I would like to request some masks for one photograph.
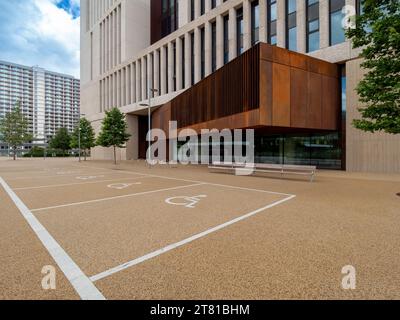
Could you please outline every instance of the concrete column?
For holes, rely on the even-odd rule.
[[[104,58],[103,51],[103,25],[104,24],[100,23],[100,28],[99,26],[100,32],[100,60],[100,74],[104,73],[103,72],[103,56]]]
[[[131,103],[131,67],[129,64],[126,68],[126,101],[126,105],[132,104]]]
[[[306,2],[302,0],[297,0],[297,11],[296,15],[297,23],[297,51],[300,53],[305,53],[306,51],[306,28],[307,20],[306,22],[307,17],[306,10]]]
[[[205,27],[205,73],[205,77],[211,74],[212,68],[212,31],[211,24],[210,22],[206,22]]]
[[[104,81],[100,80],[99,85],[100,85],[99,88],[101,89],[99,89],[100,105],[99,103],[100,107],[100,112],[102,112],[103,108],[103,82]]]
[[[165,46],[160,48],[161,52],[161,71],[160,75],[161,79],[161,95],[163,95],[167,93],[166,90],[167,86],[166,81],[166,65],[167,67],[166,59],[166,55],[165,50],[166,50]]]
[[[127,84],[126,77],[126,67],[125,67],[121,69],[121,87],[122,85],[121,93],[121,106],[123,106],[127,105],[126,102],[126,88]]]
[[[148,54],[147,57],[147,86],[148,90],[147,90],[149,93],[149,89],[154,89],[153,78],[153,58],[151,54]],[[151,95],[152,97],[152,92]]]
[[[157,49],[153,54],[153,62],[154,70],[153,68],[154,77],[154,81],[153,85],[154,89],[160,90],[159,85],[159,56],[160,58],[159,52]],[[160,94],[160,92],[158,91],[154,93],[154,96],[159,96]]]
[[[208,13],[211,9],[211,0],[205,0],[205,13]]]
[[[117,76],[118,75],[116,71],[114,74],[113,72],[113,106],[111,107],[116,107],[118,106],[117,101],[118,93]]]
[[[131,84],[130,88],[131,92],[131,103],[136,103],[137,99],[136,101],[136,68],[134,63],[132,63],[131,66]]]
[[[229,40],[229,61],[233,60],[237,55],[237,30],[236,25],[237,27],[236,14],[236,10],[232,7],[229,11],[229,30],[228,34]]]
[[[286,46],[286,14],[285,1],[277,1],[277,46],[280,47],[285,48]]]
[[[110,70],[112,64],[111,59],[111,53],[112,41],[111,24],[111,14],[107,19],[107,43],[108,47],[107,50],[107,70]]]
[[[189,88],[191,85],[191,38],[189,33],[186,33],[185,36],[185,88]]]
[[[142,57],[141,60],[141,88],[142,96],[141,94],[142,100],[146,100],[147,98],[147,63],[145,57]]]
[[[121,14],[119,6],[117,6],[116,11],[116,24],[115,22],[116,30],[116,57],[115,62],[116,60],[116,65],[120,63],[120,57],[121,53],[120,51],[121,45],[120,24]]]
[[[117,71],[116,74],[116,106],[119,108],[121,105],[121,75],[121,71]]]
[[[200,1],[202,0],[194,0],[195,4],[195,7],[194,14],[196,20],[199,16],[200,17],[201,8],[201,4]],[[186,0],[189,1],[191,0]]]
[[[176,58],[175,62],[176,68],[176,89],[177,91],[182,89],[182,64],[183,60],[182,53],[182,40],[181,38],[177,38],[176,43]]]
[[[248,50],[251,46],[251,5],[249,0],[244,0],[243,5],[243,18],[244,32],[243,36],[244,46],[244,51]]]
[[[195,55],[194,53],[195,65],[195,83],[199,82],[201,79],[201,36],[200,29],[198,28],[196,28],[194,32],[194,49]]]
[[[169,42],[167,47],[168,51],[168,93],[174,92],[174,65],[175,61],[174,60],[173,43],[171,42]]]
[[[217,65],[217,69],[221,68],[223,66],[224,62],[224,22],[223,17],[224,16],[220,15],[216,17],[216,40],[217,62],[216,60]]]
[[[135,67],[136,65],[135,72],[135,78],[136,98],[136,102],[138,102],[142,101],[141,96],[141,72],[140,59],[138,60],[136,60]]]
[[[103,112],[108,109],[109,103],[109,79],[107,76],[105,79],[105,89],[104,87],[105,93],[105,101],[104,105]]]
[[[261,42],[267,42],[267,30],[268,32],[267,25],[267,1],[259,1],[259,16],[260,14],[259,21],[260,24],[259,29],[259,38]],[[304,0],[299,0],[302,1]]]
[[[108,110],[112,108],[113,106],[113,78],[112,73],[109,77],[109,101]]]
[[[319,1],[319,11],[320,17],[319,21],[320,25],[320,49],[325,48],[329,46],[330,39],[329,36],[329,1]]]
[[[179,29],[190,21],[190,1],[186,0],[179,0],[178,3],[179,8],[178,13],[179,14],[178,21]]]

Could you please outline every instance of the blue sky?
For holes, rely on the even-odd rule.
[[[79,78],[80,38],[80,17],[79,0],[0,0],[0,60],[3,60],[30,66],[38,65],[47,69],[58,72],[70,74]]]
[[[57,7],[62,9],[66,11],[71,14],[74,19],[80,16],[80,13],[79,2],[75,1],[76,2],[69,0],[62,0],[57,2]]]

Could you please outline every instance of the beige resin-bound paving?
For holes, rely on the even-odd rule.
[[[115,166],[107,162],[78,162],[74,159],[25,159],[20,161],[1,160],[0,217],[0,252],[2,272],[0,277],[1,299],[15,299],[211,299],[340,298],[399,298],[400,273],[398,248],[400,244],[400,198],[395,195],[400,189],[400,176],[352,174],[341,172],[319,172],[313,184],[302,178],[252,177],[239,177],[208,172],[206,167],[181,166],[174,168],[164,166],[148,167],[142,162],[125,162]],[[341,288],[341,268],[351,264],[357,269],[357,289],[350,292]],[[44,291],[41,286],[42,267],[53,264],[57,273],[57,290]]]

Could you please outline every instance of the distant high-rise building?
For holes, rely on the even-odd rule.
[[[65,126],[71,133],[79,121],[80,105],[80,80],[68,75],[51,72],[39,67],[29,67],[8,62],[0,61],[0,120],[19,103],[23,113],[27,118],[29,122],[29,131],[35,137],[31,144],[43,144],[52,138],[58,129]],[[7,149],[7,145],[0,141],[0,147],[3,152]],[[28,148],[32,145],[25,145]]]

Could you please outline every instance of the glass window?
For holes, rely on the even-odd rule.
[[[185,53],[185,40],[184,36],[181,40],[181,52],[182,66],[181,70],[182,74],[181,73],[182,84],[182,88],[185,88],[186,84],[185,83],[185,70],[186,66]]]
[[[345,41],[345,31],[342,23],[345,16],[342,12],[342,9],[345,5],[345,0],[330,0],[330,45],[333,45],[341,43]]]
[[[191,85],[194,85],[195,79],[195,60],[194,41],[194,33],[191,33],[190,37],[191,43]]]
[[[217,54],[216,45],[216,22],[213,22],[211,26],[212,38],[211,37],[212,46],[211,44],[212,50],[211,49],[212,60],[212,71],[213,73],[216,69],[216,58]]]
[[[320,43],[319,39],[320,37],[319,32],[313,32],[315,33],[310,33],[308,39],[308,52],[310,52],[315,51],[320,49]]]
[[[277,44],[277,5],[276,0],[267,0],[267,10],[268,14],[267,16],[268,22],[267,20],[268,30],[268,43],[275,45]]]
[[[259,42],[259,28],[260,24],[259,17],[259,2],[260,1],[256,0],[251,3],[251,17],[252,31],[251,35],[252,39],[252,45],[253,45]]]
[[[286,0],[286,46],[289,50],[296,51],[297,49],[297,23],[296,0]]]
[[[287,0],[287,10],[288,14],[295,12],[296,12],[296,0]]]
[[[320,43],[319,20],[319,1],[313,0],[308,0],[307,3],[307,52],[311,52],[320,49]]]
[[[200,34],[201,40],[200,38],[201,52],[201,78],[202,80],[205,76],[205,31],[204,27],[200,29]]]
[[[191,8],[190,12],[191,16],[191,21],[193,21],[195,17],[195,0],[191,0],[190,6],[191,4],[190,10]]]
[[[288,37],[288,49],[294,51],[298,50],[297,49],[297,28],[295,27],[290,29],[289,28]]]
[[[241,8],[236,10],[237,18],[237,56],[241,55],[243,53],[244,49],[244,32],[243,13],[243,9]]]
[[[301,165],[315,165],[319,168],[334,169],[341,169],[341,163],[342,151],[340,135],[338,132],[328,133],[283,134],[277,135],[268,135],[264,133],[256,133],[255,138],[255,161],[259,163],[284,164]]]
[[[229,61],[229,15],[225,15],[227,16],[224,16],[224,64],[228,63]]]

